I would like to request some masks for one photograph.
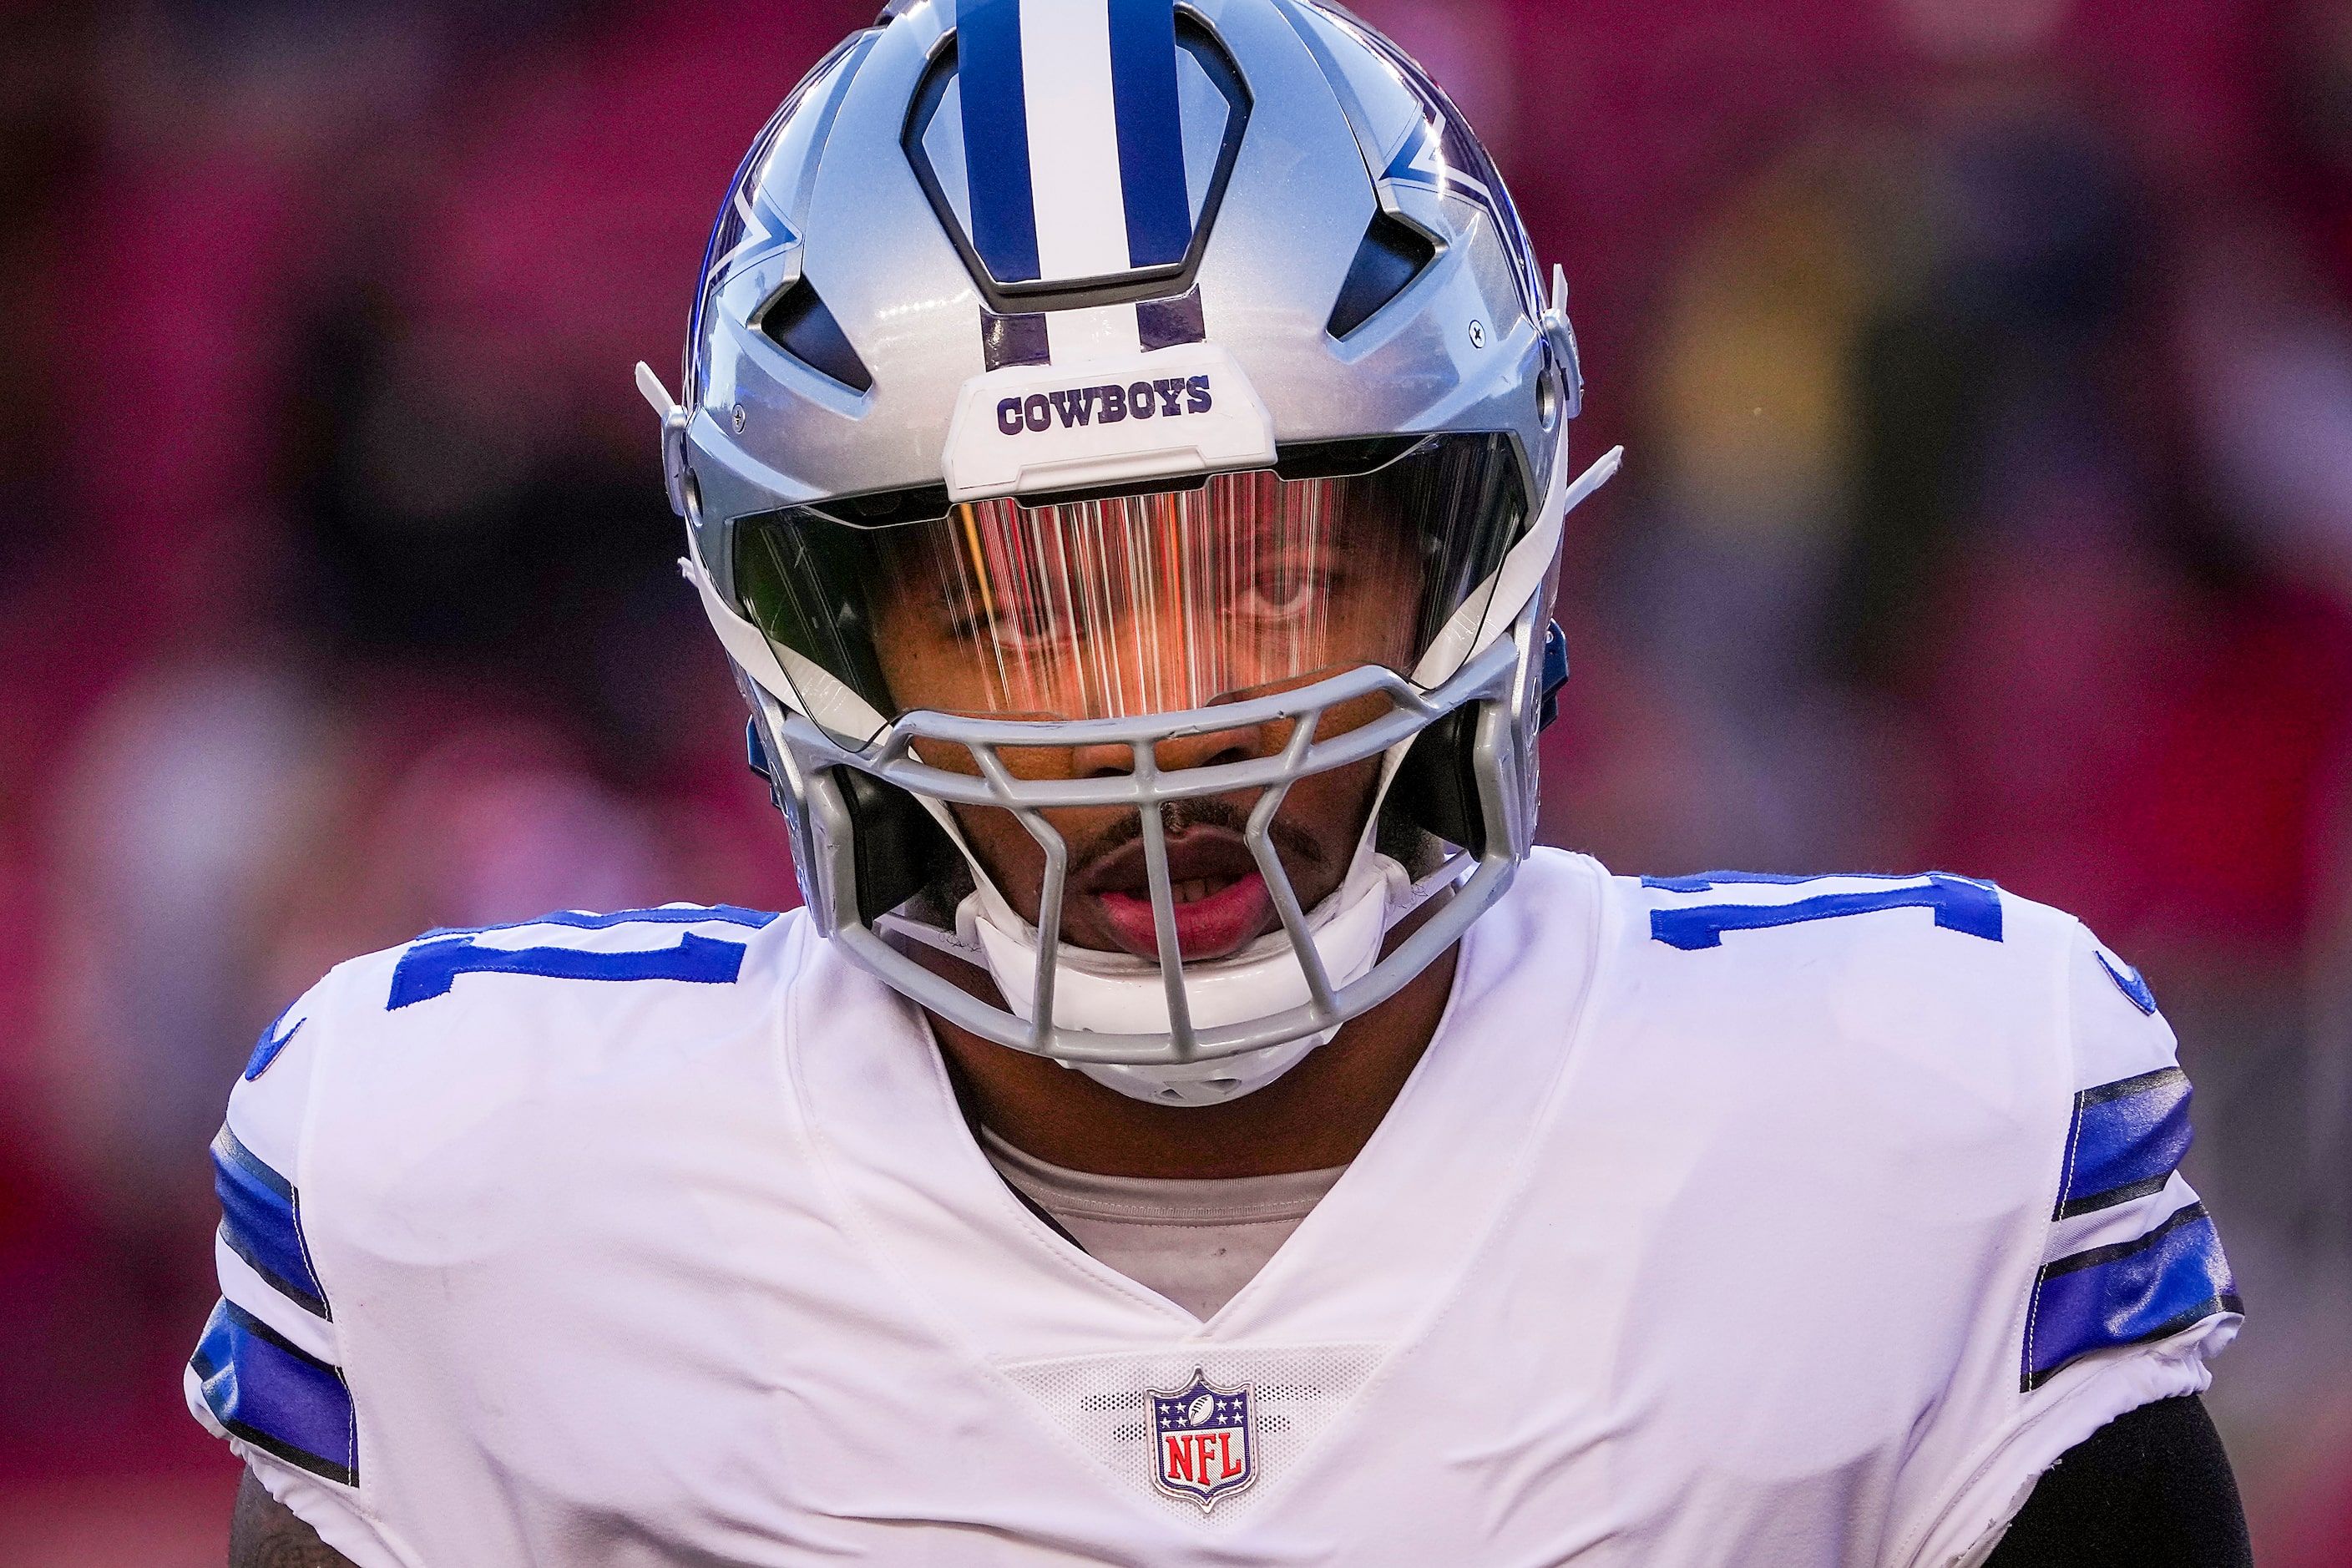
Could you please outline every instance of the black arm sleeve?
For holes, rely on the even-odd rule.
[[[2066,1453],[2043,1475],[1985,1568],[2251,1568],[2252,1558],[2236,1483],[2220,1437],[2199,1398],[2188,1395],[2162,1400],[2127,1412]]]
[[[227,1568],[356,1568],[349,1560],[324,1544],[310,1526],[274,1500],[249,1468],[242,1478],[233,1513]]]

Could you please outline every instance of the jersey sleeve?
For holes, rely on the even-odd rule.
[[[300,1182],[311,1092],[331,1035],[341,971],[313,987],[264,1030],[247,1066],[231,1090],[226,1119],[209,1151],[223,1216],[214,1241],[221,1294],[184,1374],[190,1412],[210,1431],[226,1440],[276,1499],[360,1568],[410,1568],[414,1559],[394,1548],[368,1516],[360,1494],[359,1423],[336,1334],[332,1285],[318,1274],[310,1242],[319,1217],[304,1212]]]
[[[2143,978],[2084,931],[2078,932],[2070,976],[2075,1090],[2062,1171],[2042,1264],[2034,1286],[2021,1369],[2021,1387],[2031,1395],[2101,1357],[2163,1354],[2177,1350],[2198,1366],[2202,1391],[2202,1361],[2233,1336],[2242,1308],[2212,1217],[2178,1169],[2191,1142],[2191,1084],[2177,1062],[2175,1039]]]
[[[2191,1086],[2177,1061],[2175,1037],[2139,973],[2076,924],[2065,979],[2074,1095],[2040,1256],[2026,1300],[2013,1411],[1935,1535],[1959,1551],[1925,1552],[1916,1562],[1975,1563],[1990,1553],[2039,1479],[2058,1458],[2117,1416],[2158,1400],[2202,1392],[2210,1383],[2207,1362],[2231,1342],[2242,1322],[2242,1306],[2212,1217],[2178,1167],[2191,1143]]]

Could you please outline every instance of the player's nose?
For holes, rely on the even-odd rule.
[[[1273,753],[1281,743],[1269,724],[1245,724],[1164,739],[1151,747],[1154,764],[1162,772],[1235,763]],[[1125,743],[1082,745],[1073,750],[1072,773],[1078,778],[1097,778],[1133,772],[1135,764],[1134,747]]]

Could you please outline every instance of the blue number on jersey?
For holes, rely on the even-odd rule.
[[[1651,911],[1652,937],[1685,952],[1717,947],[1725,931],[1767,928],[1904,908],[1932,909],[1935,925],[1994,942],[2003,939],[2000,893],[1992,884],[1935,871],[1922,877],[1893,879],[1872,875],[1869,879],[1899,881],[1906,885],[1868,890],[1825,893],[1775,905],[1727,901]],[[1757,883],[1789,885],[1839,879],[1717,871],[1685,878],[1643,878],[1643,886],[1675,892],[1705,892],[1723,884]]]
[[[510,925],[462,931],[436,931],[406,950],[395,968],[385,1008],[394,1010],[448,994],[459,974],[478,973],[519,974],[547,978],[618,982],[660,980],[723,984],[736,983],[746,950],[743,945],[686,931],[676,947],[630,952],[597,952],[561,947],[505,948],[478,944],[472,938],[481,931],[517,929]],[[722,905],[628,910],[600,916],[567,911],[516,925],[556,925],[584,929],[605,929],[623,924],[681,924],[719,922],[761,929],[778,917]]]

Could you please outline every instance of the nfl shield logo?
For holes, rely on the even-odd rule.
[[[1222,1497],[1248,1488],[1255,1477],[1250,1385],[1228,1387],[1210,1384],[1198,1367],[1188,1386],[1174,1391],[1149,1390],[1153,1413],[1154,1482],[1166,1494],[1197,1502],[1206,1514]]]

